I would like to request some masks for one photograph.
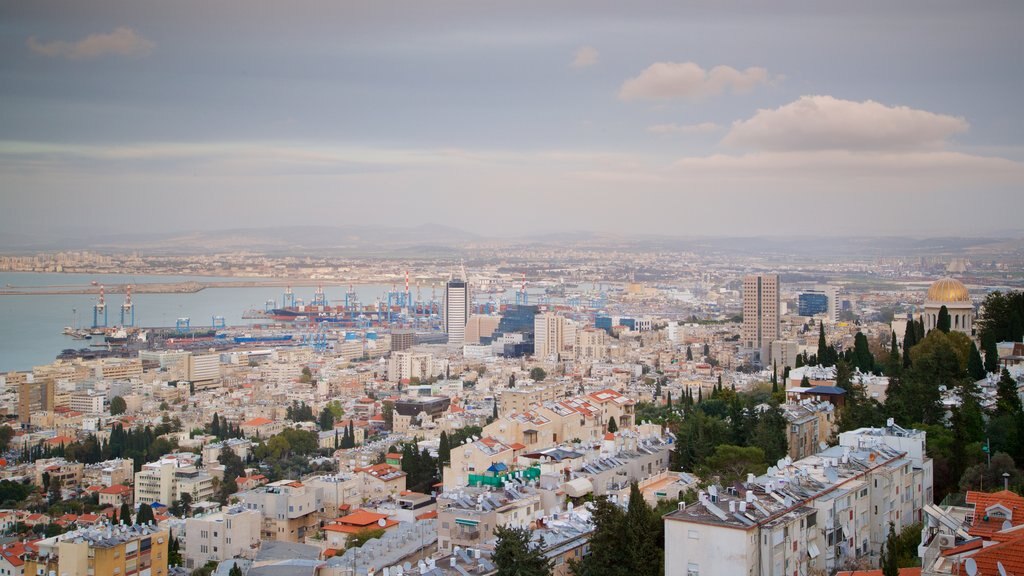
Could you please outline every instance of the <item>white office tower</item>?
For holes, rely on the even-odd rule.
[[[534,321],[535,343],[534,357],[541,358],[558,357],[565,344],[566,318],[551,312],[545,312],[536,316]]]
[[[465,340],[466,327],[469,317],[470,298],[467,281],[463,279],[451,279],[445,285],[443,308],[443,318],[444,330],[448,335],[448,343],[462,345]]]
[[[743,283],[743,313],[742,342],[744,348],[758,352],[761,365],[768,366],[771,362],[771,343],[778,339],[780,322],[779,307],[779,275],[759,275],[745,276]]]

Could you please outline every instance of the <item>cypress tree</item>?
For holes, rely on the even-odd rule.
[[[986,373],[983,361],[980,353],[976,345],[972,339],[970,353],[967,366],[968,372],[975,381],[978,381],[986,377]]]
[[[120,511],[120,520],[129,525],[133,524],[131,511],[131,507],[126,502],[121,504]]]
[[[940,309],[937,318],[936,325],[936,329],[940,330],[946,333],[949,333],[951,329],[951,318],[947,308],[944,304]]]
[[[817,355],[818,364],[825,366],[829,365],[828,362],[828,349],[823,321],[819,321],[819,333]]]
[[[672,398],[671,391],[667,392],[667,400],[666,405],[668,409],[672,409]]]
[[[903,342],[903,368],[910,368],[912,364],[910,353],[911,348],[917,343],[915,321],[911,319],[908,323],[906,327]]]
[[[987,372],[992,373],[998,371],[999,361],[997,345],[995,337],[990,335],[983,335],[982,342],[985,352],[985,356],[984,367]]]
[[[451,450],[448,436],[446,432],[442,431],[440,435],[438,453],[439,464],[442,466],[450,462],[450,454]]]
[[[607,432],[614,433],[618,431],[618,426],[613,416],[609,418],[607,428]]]

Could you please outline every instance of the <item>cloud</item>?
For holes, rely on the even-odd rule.
[[[71,43],[62,41],[40,42],[34,37],[30,37],[27,42],[29,47],[34,53],[49,57],[57,57],[75,60],[95,58],[107,55],[116,55],[130,57],[142,57],[147,55],[153,50],[154,44],[131,29],[126,27],[120,27],[108,34],[94,34],[76,42]]]
[[[597,50],[591,46],[584,46],[579,48],[576,52],[573,60],[570,66],[577,68],[583,68],[592,66],[598,63],[599,59],[599,54]]]
[[[648,132],[659,134],[684,133],[707,133],[716,131],[721,128],[718,124],[711,122],[704,122],[702,123],[686,125],[671,124],[673,123],[666,124],[652,125],[647,128]]]
[[[746,92],[758,85],[769,83],[771,79],[766,68],[752,67],[742,71],[729,66],[719,65],[708,71],[693,62],[658,62],[650,66],[634,78],[626,80],[620,88],[619,97],[624,100],[665,100],[681,98],[694,99],[717,95],[727,91],[734,93]]]
[[[860,102],[838,99],[831,96],[813,96],[806,96],[776,109],[762,109],[749,119],[735,122],[723,140],[724,145],[770,151],[823,150],[932,150],[940,148],[955,134],[965,132],[969,126],[965,119],[902,106],[892,107],[870,100]]]

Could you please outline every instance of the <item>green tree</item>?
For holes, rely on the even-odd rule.
[[[888,535],[886,540],[882,547],[880,564],[883,576],[899,576],[899,571],[898,558],[896,553],[897,541],[894,524],[890,521]]]
[[[451,448],[448,436],[445,430],[440,433],[438,453],[439,466],[443,466],[449,463],[450,461]]]
[[[168,549],[168,564],[171,566],[179,566],[183,563],[180,551],[180,541],[172,535],[169,542]]]
[[[825,366],[829,366],[828,360],[829,355],[825,331],[823,324],[823,321],[819,321],[819,334],[817,352],[817,359],[819,364]]]
[[[997,384],[996,413],[1002,415],[1009,415],[1016,416],[1022,414],[1024,410],[1018,391],[1018,387],[1016,382],[1010,374],[1008,370],[1004,368],[1001,373],[1001,377]]]
[[[156,523],[152,507],[148,504],[144,503],[139,505],[136,517],[136,524],[146,524],[152,522]]]
[[[379,538],[383,536],[385,532],[385,528],[376,527],[371,528],[364,528],[356,532],[349,537],[346,542],[346,549],[358,548],[370,540]]]
[[[335,421],[334,414],[325,406],[321,411],[318,420],[319,427],[321,431],[329,431],[333,429]]]
[[[688,345],[686,348],[686,361],[690,362],[693,361],[692,348]]]
[[[595,528],[590,537],[590,553],[577,560],[572,558],[569,562],[571,571],[576,576],[640,576],[635,573],[631,573],[623,555],[623,539],[625,531],[625,512],[616,504],[612,502],[604,495],[594,500],[594,507],[592,518]]]
[[[976,381],[978,381],[986,377],[987,373],[980,352],[972,339],[970,354],[967,369],[971,377]]]
[[[116,396],[111,399],[110,404],[110,415],[117,415],[124,414],[127,410],[127,406],[126,402],[124,398],[120,396]]]
[[[119,515],[120,519],[124,524],[128,525],[132,525],[133,521],[131,508],[126,501],[121,506]]]
[[[530,379],[539,382],[545,380],[547,376],[546,372],[543,368],[539,367],[535,367],[530,370]]]
[[[719,475],[721,485],[731,485],[737,481],[744,480],[749,472],[758,475],[763,474],[767,469],[764,451],[757,447],[747,447],[725,444],[715,446],[713,455],[705,459],[703,469],[698,474],[706,479],[712,475]]]
[[[855,336],[853,359],[853,366],[863,373],[872,373],[875,369],[875,359],[869,348],[869,344],[867,338],[862,332],[858,331]]]
[[[532,531],[527,528],[520,528],[500,526],[493,531],[497,539],[492,559],[497,569],[496,574],[500,576],[549,576],[552,572],[552,561],[545,557],[542,542],[531,542]]]
[[[610,417],[607,426],[607,432],[614,433],[618,431],[618,426],[616,422],[614,417]]]
[[[244,576],[241,568],[236,562],[229,571],[228,576]]]
[[[385,400],[382,404],[382,415],[384,420],[385,430],[393,430],[394,403],[389,400]]]
[[[936,322],[936,329],[948,334],[951,329],[951,317],[947,308],[944,304],[939,310]]]
[[[663,527],[661,518],[653,512],[644,499],[635,481],[631,486],[624,527],[624,541],[631,574],[642,574],[656,576],[664,573]]]
[[[300,379],[300,382],[305,383],[310,383],[312,379],[312,373],[309,367],[307,366],[302,368]]]
[[[985,363],[984,365],[986,372],[991,373],[998,371],[999,362],[999,358],[996,340],[992,337],[983,335],[981,339],[983,347],[985,351]]]

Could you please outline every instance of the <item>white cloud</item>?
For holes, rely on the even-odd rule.
[[[94,58],[110,54],[115,55],[134,57],[140,57],[148,55],[154,47],[154,43],[143,37],[130,28],[120,27],[108,34],[94,34],[75,42],[54,41],[50,42],[40,42],[34,37],[30,37],[27,42],[30,49],[38,54],[50,57],[57,57],[75,60]]]
[[[687,125],[669,124],[650,125],[647,129],[648,132],[660,134],[685,133],[708,133],[716,131],[721,128],[718,124],[711,122],[700,123]]]
[[[681,98],[694,99],[717,95],[727,91],[735,93],[746,92],[758,85],[770,83],[769,73],[765,68],[753,67],[741,70],[722,65],[706,70],[694,62],[658,62],[650,66],[634,78],[626,80],[620,88],[619,97],[624,100],[664,100]]]
[[[862,102],[838,99],[831,96],[804,96],[795,101],[773,110],[761,109],[751,119],[735,122],[722,142],[727,145],[743,148],[774,151],[801,150],[924,150],[941,148],[952,135],[966,131],[969,125],[964,118],[934,113],[902,106],[892,107],[870,100]]]
[[[580,68],[590,67],[597,64],[599,60],[599,54],[597,50],[591,46],[581,46],[576,52],[573,60],[571,63],[571,67]]]

